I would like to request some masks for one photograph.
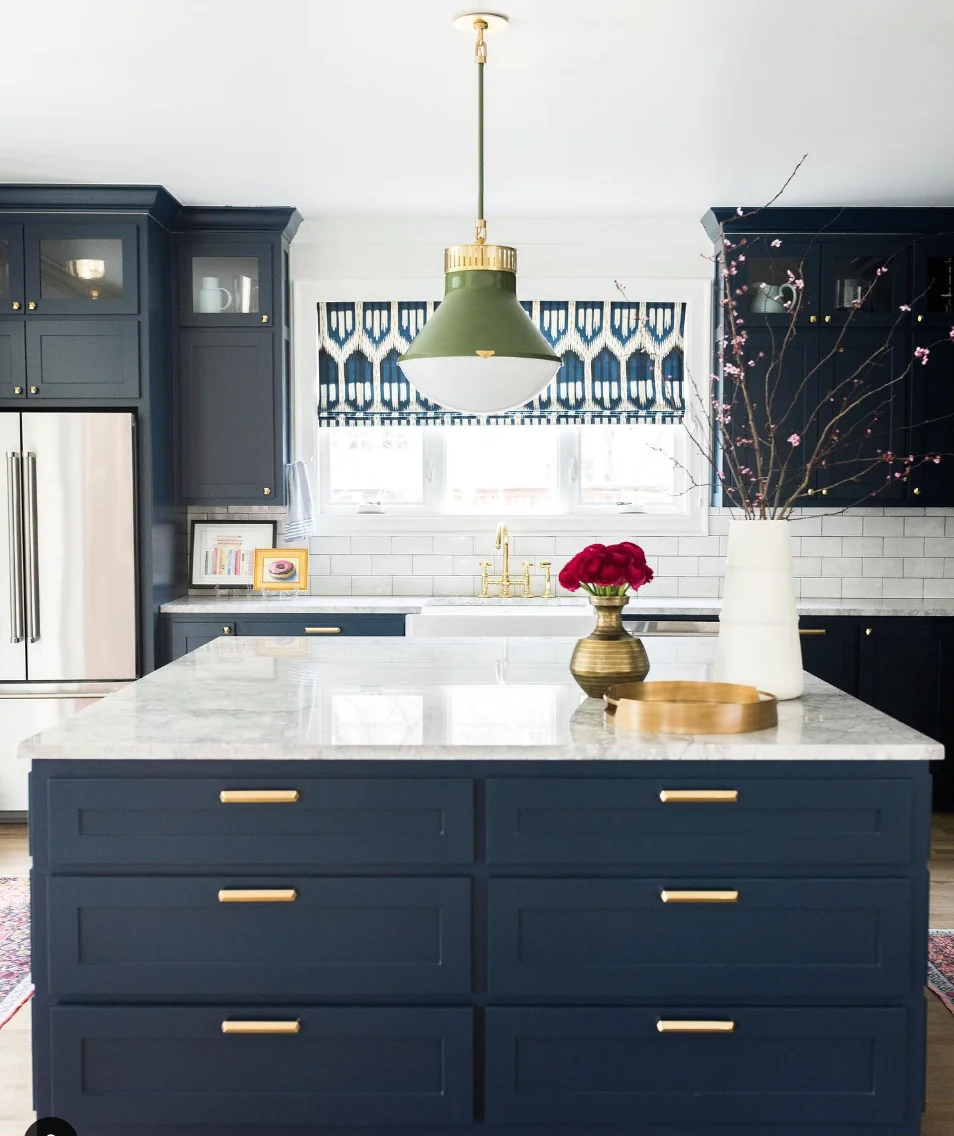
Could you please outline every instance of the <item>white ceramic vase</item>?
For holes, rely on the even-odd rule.
[[[780,699],[795,699],[803,693],[803,671],[796,605],[789,521],[743,520],[730,523],[724,597],[720,619],[715,676],[716,681],[748,684],[773,694]]]

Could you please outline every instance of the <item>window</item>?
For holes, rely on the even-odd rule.
[[[420,427],[404,426],[318,430],[322,512],[354,512],[361,506],[395,513],[544,515],[635,510],[664,514],[679,512],[688,484],[686,475],[688,438],[682,425],[558,426],[471,425]]]

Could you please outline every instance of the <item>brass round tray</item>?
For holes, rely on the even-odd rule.
[[[623,729],[680,734],[729,734],[759,731],[776,726],[778,722],[777,703],[775,696],[746,685],[712,682],[672,681],[652,681],[621,684],[611,687],[605,696],[606,712]]]

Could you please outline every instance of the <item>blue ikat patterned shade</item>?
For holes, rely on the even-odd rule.
[[[522,301],[522,305],[563,362],[555,379],[543,393],[520,409],[503,414],[469,415],[448,411],[420,395],[407,380],[397,362],[439,304],[432,301],[357,301],[321,302],[318,306],[319,342],[319,426],[498,424],[671,424],[683,421],[685,304],[672,302],[558,301]]]

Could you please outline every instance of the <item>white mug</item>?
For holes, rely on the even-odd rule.
[[[228,310],[232,303],[232,295],[228,289],[220,286],[218,277],[202,277],[198,298],[198,312],[205,314],[217,314]]]
[[[787,282],[779,285],[770,284],[766,282],[758,282],[751,286],[752,294],[749,311],[770,314],[781,314],[790,312],[797,306],[798,298],[798,292],[792,284]]]

